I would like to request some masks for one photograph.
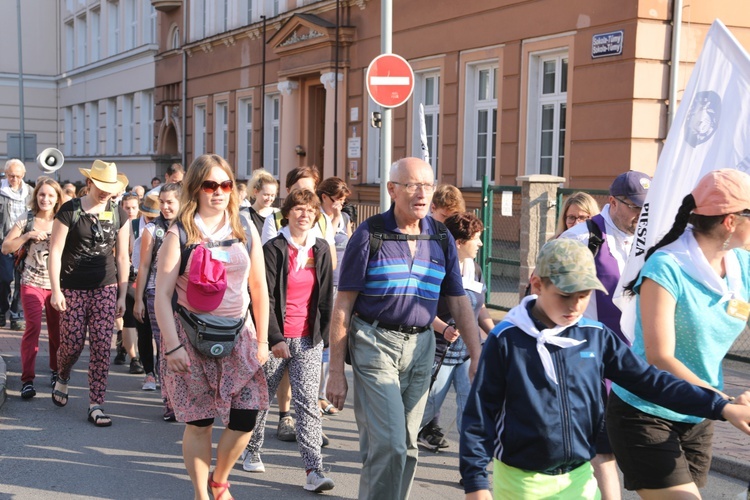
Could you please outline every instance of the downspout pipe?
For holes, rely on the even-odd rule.
[[[676,114],[677,106],[678,81],[680,58],[680,51],[682,23],[683,0],[674,0],[673,7],[673,22],[671,48],[671,64],[670,73],[668,118],[667,129],[669,130]]]
[[[182,5],[183,13],[183,25],[182,58],[181,105],[181,124],[182,146],[181,158],[183,167],[187,170],[187,155],[186,150],[187,144],[186,117],[187,91],[186,87],[187,83],[187,72],[186,68],[187,60],[187,54],[185,49],[188,39],[187,12],[187,7],[186,2]]]

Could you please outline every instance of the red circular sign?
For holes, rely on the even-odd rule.
[[[381,54],[370,63],[366,75],[366,84],[369,95],[377,104],[387,108],[397,107],[405,103],[412,94],[414,87],[414,74],[408,62],[400,56],[393,54]]]

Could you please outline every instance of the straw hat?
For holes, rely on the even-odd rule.
[[[78,168],[79,170],[86,178],[90,179],[97,188],[105,192],[115,194],[124,191],[128,183],[127,177],[123,174],[118,174],[116,165],[113,161],[111,164],[98,159],[94,161],[91,169]]]
[[[148,194],[143,198],[141,203],[139,209],[142,215],[146,217],[156,217],[160,215],[160,201],[157,195],[153,194]]]

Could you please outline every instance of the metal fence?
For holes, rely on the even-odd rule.
[[[480,255],[480,260],[487,287],[485,299],[486,307],[507,311],[519,303],[520,232],[521,186],[490,186],[486,177],[483,182],[481,218],[485,227],[482,237],[483,246]]]

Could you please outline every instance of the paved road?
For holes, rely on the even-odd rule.
[[[193,492],[181,459],[182,424],[166,423],[161,420],[162,411],[158,394],[140,391],[142,376],[129,375],[125,366],[112,366],[106,409],[115,422],[111,428],[95,429],[86,419],[87,397],[86,367],[87,357],[85,353],[72,375],[70,403],[64,408],[57,408],[50,402],[50,390],[42,383],[46,378],[46,371],[39,372],[37,387],[39,395],[30,401],[20,400],[20,359],[16,356],[5,357],[8,367],[8,400],[0,411],[0,500],[101,498],[106,499],[190,499]],[[271,413],[263,459],[267,468],[266,474],[245,473],[238,464],[230,477],[234,498],[297,499],[312,498],[313,494],[303,490],[304,473],[295,443],[278,442],[274,434],[277,418],[275,408]],[[323,451],[325,464],[337,487],[325,496],[340,498],[356,498],[360,466],[356,429],[350,405],[341,415],[325,420],[324,429],[332,440],[331,446]],[[464,498],[458,486],[456,431],[451,421],[455,418],[455,407],[450,404],[443,412],[452,445],[446,452],[437,454],[422,452],[411,499]],[[746,483],[713,473],[704,495],[706,499],[738,499],[747,488]],[[626,493],[625,500],[636,499],[637,495]],[[45,366],[47,360],[40,356],[38,366]]]

